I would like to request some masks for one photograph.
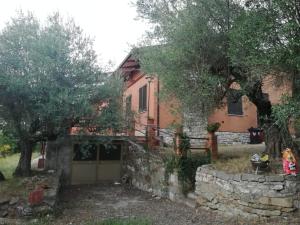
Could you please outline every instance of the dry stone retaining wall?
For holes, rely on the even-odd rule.
[[[166,181],[165,174],[165,168],[163,160],[161,156],[147,151],[141,146],[130,141],[127,150],[123,152],[123,162],[122,169],[123,177],[128,177],[131,184],[139,189],[152,193],[160,197],[166,197],[174,201],[178,199],[182,198],[180,182],[178,181],[178,177],[176,173],[170,175],[168,181]]]
[[[285,215],[295,211],[300,208],[300,176],[289,176],[279,175],[269,176],[249,174],[228,174],[221,171],[214,170],[210,165],[205,165],[198,168],[196,175],[196,188],[195,192],[197,196],[197,202],[200,206],[222,211],[229,214],[238,215],[242,215],[248,217],[272,217]]]

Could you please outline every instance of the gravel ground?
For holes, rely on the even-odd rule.
[[[79,224],[84,224],[88,221],[100,221],[109,218],[136,218],[149,219],[155,225],[212,225],[263,224],[300,224],[298,220],[286,219],[269,221],[246,221],[241,218],[235,217],[227,217],[213,210],[195,209],[190,208],[182,204],[175,203],[165,199],[161,199],[150,194],[133,188],[124,187],[120,185],[106,184],[96,185],[85,185],[69,187],[64,189],[61,194],[61,200],[59,206],[58,215],[52,223],[56,225]]]

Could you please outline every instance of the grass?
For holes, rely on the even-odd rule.
[[[13,177],[13,173],[18,163],[20,155],[20,153],[10,155],[4,158],[0,158],[0,170],[4,175],[7,181],[1,182],[0,189],[0,196],[19,196],[23,197],[27,195],[27,194],[24,190],[24,186],[22,183],[22,178],[15,178]],[[34,152],[32,158],[38,157],[38,153]]]
[[[251,156],[256,153],[259,154],[263,151],[264,147],[263,145],[235,145],[237,146],[231,145],[233,146],[220,146],[219,149],[219,159],[213,162],[213,163],[217,170],[221,170],[230,173],[250,173],[254,170],[252,170],[252,166],[250,160]]]
[[[217,170],[221,170],[230,173],[253,173],[254,171],[251,164],[250,159],[253,154],[261,154],[265,148],[264,145],[235,145],[237,146],[231,145],[233,146],[219,146],[219,159],[213,162],[213,164]],[[270,166],[270,171],[264,174],[278,174],[283,173],[282,168],[282,162],[271,159]]]
[[[11,179],[14,171],[18,163],[20,157],[20,153],[16,153],[18,154],[13,154],[3,158],[0,157],[0,170],[4,175],[6,179]],[[32,156],[33,159],[37,157],[39,154],[36,152],[34,152]]]

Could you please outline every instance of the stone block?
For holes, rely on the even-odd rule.
[[[216,210],[220,207],[219,206],[218,204],[214,204],[209,202],[208,204],[207,202],[207,206],[211,209]]]
[[[265,177],[267,182],[283,182],[284,180],[284,176],[275,175],[273,176],[267,176]]]
[[[242,174],[242,180],[245,181],[252,181],[259,182],[260,179],[264,179],[265,177],[261,175],[249,174]]]
[[[196,202],[201,206],[206,205],[207,201],[207,199],[202,197],[203,196],[198,196]]]
[[[234,174],[232,178],[234,181],[238,181],[238,182],[242,180],[242,175],[240,174],[235,174],[235,176]]]
[[[284,212],[291,213],[289,212],[293,212],[297,209],[295,208],[282,208],[281,211]]]
[[[267,210],[255,209],[250,210],[253,211],[251,212],[259,215],[268,217],[273,216],[279,216],[281,215],[281,211],[279,210]]]
[[[229,192],[233,192],[233,188],[232,186],[229,182],[222,180],[218,179],[216,182],[216,183],[220,188]]]
[[[235,185],[235,191],[237,191],[244,194],[249,194],[250,192],[249,188],[244,186],[245,185]]]
[[[171,174],[170,174],[169,178],[169,182],[170,184],[178,186],[179,184],[178,177],[177,173],[173,173]]]
[[[201,196],[209,201],[212,201],[215,197],[215,193],[211,192],[203,192],[202,191]]]
[[[191,199],[196,200],[198,196],[193,192],[189,192],[187,195],[187,198]]]
[[[195,209],[197,204],[196,200],[192,200],[187,198],[184,199],[184,204],[191,208]]]
[[[217,171],[216,173],[216,177],[223,180],[227,181],[233,178],[233,175],[225,173],[226,172],[221,171]]]
[[[216,177],[217,171],[212,169],[208,169],[206,173],[214,177]]]
[[[293,199],[292,197],[278,198],[262,197],[258,199],[258,202],[262,204],[268,205],[272,205],[288,208],[292,208],[293,206]]]
[[[11,200],[7,197],[0,197],[0,206],[6,204],[8,204],[10,201]]]
[[[277,184],[271,187],[272,190],[280,191],[284,189],[284,185],[282,184]]]

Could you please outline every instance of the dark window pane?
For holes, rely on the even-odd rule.
[[[121,158],[121,145],[119,144],[108,144],[106,145],[100,144],[100,149],[99,160],[120,160]]]
[[[131,94],[130,96],[126,97],[126,114],[128,117],[131,113],[132,98]]]
[[[139,89],[139,109],[140,113],[142,111],[146,111],[147,109],[147,85],[143,86],[143,87]]]
[[[97,157],[97,146],[94,144],[75,144],[74,147],[74,156],[73,160],[76,161],[96,161]]]
[[[147,88],[146,84],[143,88],[143,109],[144,111],[147,110]]]
[[[231,89],[227,97],[228,110],[228,114],[235,115],[243,115],[243,111],[242,100],[241,92],[237,90]]]

